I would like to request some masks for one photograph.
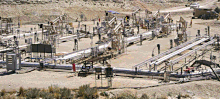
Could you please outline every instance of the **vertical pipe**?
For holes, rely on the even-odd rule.
[[[174,40],[170,39],[170,49],[173,48],[173,41]]]
[[[92,62],[92,69],[93,67],[93,60]]]
[[[171,68],[172,68],[172,72],[173,70],[173,64]]]
[[[95,28],[93,26],[93,32],[92,36],[94,36],[94,34]]]
[[[135,75],[137,75],[137,67],[135,67]]]
[[[181,66],[181,76],[182,74],[183,68]]]
[[[158,50],[158,56],[160,53],[160,44],[157,44]]]
[[[43,23],[42,25],[42,42],[43,40]]]
[[[98,29],[99,41],[101,41],[101,34],[99,30],[101,29]]]
[[[77,39],[79,39],[79,30],[77,30]]]
[[[156,71],[156,65],[154,65],[154,71]]]
[[[142,33],[140,36],[140,45],[142,45]]]
[[[206,27],[208,28],[208,36],[210,36],[210,26]]]
[[[198,30],[198,36],[200,36],[200,30]]]
[[[85,31],[86,35],[88,35],[87,32],[86,26],[87,27],[85,23]]]

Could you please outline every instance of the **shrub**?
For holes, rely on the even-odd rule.
[[[141,94],[143,95],[139,98],[142,99],[150,99],[148,95],[146,94]]]
[[[85,99],[91,99],[98,98],[98,94],[96,89],[92,88],[87,88],[89,89],[86,89],[84,94],[83,97]]]
[[[53,94],[48,93],[48,95],[42,98],[45,99],[54,99],[55,98]],[[56,99],[58,99],[57,97]]]
[[[49,92],[52,93],[60,93],[60,88],[59,87],[55,85],[52,85],[48,87]]]
[[[60,98],[60,94],[58,93],[54,93],[53,95],[55,99],[59,99]]]
[[[6,94],[6,90],[4,89],[2,89],[1,92],[1,96],[4,96]]]
[[[181,99],[181,94],[179,93],[177,97],[177,99]]]
[[[168,99],[168,97],[164,95],[161,96],[156,99]]]
[[[112,99],[137,99],[137,96],[133,94],[127,93],[124,93],[117,95],[111,98]]]
[[[168,96],[172,96],[172,92],[168,92]]]
[[[82,97],[87,99],[91,99],[98,98],[98,94],[96,89],[94,88],[90,88],[90,85],[83,85],[79,87],[79,90],[77,94],[77,97]]]
[[[9,92],[10,95],[12,95],[18,92],[14,89],[14,90]]]
[[[61,98],[69,98],[67,99],[72,98],[71,90],[67,88],[64,87],[63,89],[60,89]]]
[[[79,87],[79,90],[77,94],[77,97],[82,97],[84,94],[86,89],[90,87],[89,85],[83,85]]]
[[[2,99],[16,99],[18,98],[14,95],[6,95],[1,98]]]
[[[20,96],[24,97],[25,96],[24,92],[24,88],[22,87],[20,87],[19,90],[18,96]]]
[[[104,92],[101,92],[100,95],[103,96],[104,96],[108,97],[109,96],[108,93]]]
[[[43,90],[39,92],[39,97],[45,98],[49,96],[50,95],[54,96],[52,94]]]
[[[43,91],[42,89],[39,93],[39,97],[43,98],[44,99],[54,99],[55,98],[53,94],[48,92],[47,91],[43,89]],[[56,99],[58,99],[57,97]]]
[[[28,90],[26,94],[26,96],[28,99],[31,98],[35,98],[39,97],[39,92],[40,90],[36,88],[32,88],[28,89]]]

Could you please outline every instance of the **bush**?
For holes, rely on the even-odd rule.
[[[31,98],[35,98],[39,97],[39,94],[40,90],[36,88],[32,88],[28,89],[28,90],[26,94],[26,96],[28,99]]]
[[[156,99],[168,99],[168,97],[164,95],[161,96]]]
[[[117,95],[111,98],[112,99],[137,99],[137,96],[133,94],[127,93],[124,93]]]
[[[59,87],[55,85],[52,85],[48,87],[49,92],[52,93],[60,93],[60,88]]]
[[[141,94],[143,95],[139,98],[142,99],[150,99],[148,95],[146,94]]]
[[[15,90],[11,91],[10,90],[9,94],[12,95],[18,92]]]
[[[172,96],[172,92],[168,92],[168,96]]]
[[[24,88],[22,87],[20,87],[19,90],[18,96],[20,96],[24,97],[25,96],[24,92]]]
[[[2,89],[1,92],[1,96],[4,96],[6,94],[6,90],[4,89]]]
[[[108,93],[104,92],[101,92],[100,95],[103,96],[104,96],[108,97],[109,96]]]
[[[60,89],[61,98],[69,98],[67,99],[72,98],[71,90],[64,87],[63,89]]]
[[[79,87],[79,90],[77,94],[77,97],[82,97],[86,99],[91,99],[98,98],[98,94],[96,89],[94,88],[90,88],[90,85],[83,85]]]
[[[48,97],[50,97],[54,95],[48,92],[47,92],[43,90],[39,92],[39,97],[45,98],[48,99]],[[53,98],[53,97],[52,97]],[[50,98],[51,99],[51,98]]]
[[[14,95],[6,95],[1,98],[2,99],[16,99],[18,98]]]

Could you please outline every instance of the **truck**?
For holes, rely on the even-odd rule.
[[[192,20],[193,19],[197,18],[202,19],[213,19],[218,18],[218,13],[217,13],[210,8],[194,8]]]

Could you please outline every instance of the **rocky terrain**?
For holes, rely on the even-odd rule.
[[[147,9],[155,10],[168,8],[182,6],[185,4],[183,3],[169,3],[167,2],[163,3],[159,3],[155,2],[155,3],[150,2],[150,3],[134,0],[136,1],[128,1],[116,3],[114,2],[94,1],[86,1],[88,2],[81,1],[67,2],[63,1],[55,2],[49,2],[26,4],[1,4],[0,7],[0,13],[1,17],[12,17],[15,23],[19,18],[21,20],[23,24],[28,23],[28,24],[33,23],[37,23],[46,22],[49,20],[53,19],[59,15],[66,13],[72,21],[75,21],[78,17],[79,19],[81,14],[85,15],[84,16],[84,20],[90,20],[95,19],[99,17],[102,18],[104,15],[104,11],[111,10],[117,11],[120,12],[131,12],[137,9],[137,8],[141,8],[142,10]]]

